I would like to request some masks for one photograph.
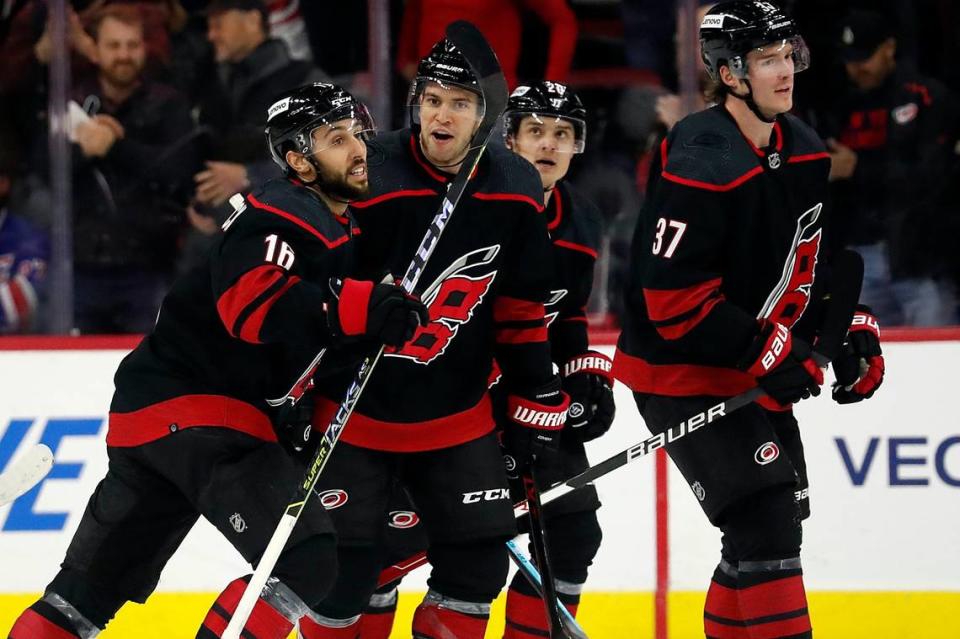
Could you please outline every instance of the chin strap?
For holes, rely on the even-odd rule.
[[[733,92],[729,86],[725,85],[727,94],[740,100],[744,101],[746,105],[757,118],[763,122],[768,124],[772,124],[776,122],[776,115],[769,117],[765,116],[760,110],[754,99],[752,88],[748,79],[742,79],[748,88],[747,95],[740,95]]]

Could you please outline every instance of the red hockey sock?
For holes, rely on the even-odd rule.
[[[549,629],[544,602],[540,597],[528,595],[511,587],[508,591],[506,607],[506,625],[503,639],[541,639],[549,634]],[[578,603],[564,602],[565,607],[576,617]]]
[[[708,639],[809,639],[812,634],[802,576],[794,573],[788,576],[774,572],[759,579],[754,574],[749,581],[742,576],[735,580],[727,580],[715,574],[708,592],[704,612],[704,630]],[[743,582],[754,582],[754,585],[747,585]]]
[[[319,624],[309,617],[302,617],[299,621],[299,630],[301,639],[360,639],[361,625],[360,618],[346,626],[342,627],[331,627]]]
[[[490,614],[461,612],[453,610],[447,607],[442,607],[435,602],[425,600],[416,609],[413,620],[413,639],[483,639]]]
[[[36,609],[41,602],[37,602],[22,613],[17,619],[9,633],[8,639],[79,639],[80,635],[68,628],[69,621],[50,607],[54,614],[50,614],[46,610],[42,611],[47,614],[42,614]],[[59,616],[60,618],[57,623],[49,617]]]
[[[392,630],[396,611],[395,609],[376,612],[366,612],[361,616],[359,638],[362,639],[388,639]]]
[[[215,639],[221,637],[227,626],[232,615],[236,609],[247,583],[247,578],[240,578],[230,583],[213,604],[196,636],[196,639]],[[243,636],[250,639],[286,639],[293,628],[293,623],[262,599],[258,599],[244,627]]]

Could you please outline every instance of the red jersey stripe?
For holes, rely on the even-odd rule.
[[[793,156],[788,159],[788,163],[797,163],[822,159],[830,159],[830,153],[823,151],[825,152],[820,152]]]
[[[541,326],[530,328],[519,328],[497,329],[496,334],[496,342],[502,344],[517,344],[539,342],[545,342],[548,338],[548,331],[546,326]]]
[[[244,341],[257,344],[261,343],[260,334],[264,322],[268,313],[275,303],[294,285],[300,281],[300,277],[292,276],[285,282],[281,288],[261,304],[242,324],[239,330],[239,338]]]
[[[556,246],[584,253],[595,259],[598,257],[598,252],[590,247],[565,240],[555,239],[552,243]]]
[[[643,289],[644,296],[648,309],[649,318],[654,322],[665,322],[690,312],[700,306],[718,291],[722,283],[722,278],[716,278],[679,289]]]
[[[245,310],[263,293],[285,276],[285,272],[277,266],[270,264],[266,264],[255,268],[245,273],[226,291],[217,299],[217,310],[222,322],[231,336],[255,343],[260,343],[256,338],[252,340],[248,339],[246,334],[242,334],[242,327],[237,328],[236,323]]]
[[[414,197],[435,196],[439,194],[431,189],[414,189],[410,190],[401,190],[385,193],[370,199],[351,203],[352,208],[362,209],[379,204],[383,202],[398,198],[407,197]]]
[[[718,296],[705,302],[696,314],[680,322],[664,326],[654,326],[663,339],[674,340],[681,338],[692,330],[705,318],[716,305],[722,301],[722,296]]]
[[[493,315],[496,322],[518,321],[543,320],[545,311],[543,302],[537,302],[506,296],[499,296],[494,303]]]
[[[729,183],[719,185],[692,179],[681,177],[668,172],[665,169],[661,172],[663,177],[673,182],[687,186],[717,192],[724,192],[732,190],[736,188],[753,177],[762,173],[764,168],[757,166]]]
[[[544,208],[542,204],[525,195],[517,193],[487,193],[477,192],[472,195],[474,198],[485,201],[514,201],[523,202],[531,205],[539,212],[543,212]]]
[[[347,235],[332,241],[326,237],[317,229],[304,220],[288,212],[268,204],[261,202],[251,194],[246,197],[253,206],[259,209],[278,215],[302,228],[322,241],[327,247],[331,249],[348,241],[351,238]]]

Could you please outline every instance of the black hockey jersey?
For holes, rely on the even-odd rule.
[[[755,386],[755,378],[736,368],[758,330],[759,317],[793,326],[808,309],[815,276],[824,270],[821,240],[830,160],[814,131],[791,115],[779,116],[769,146],[760,150],[742,135],[731,115],[721,106],[691,115],[679,123],[662,143],[633,241],[625,313],[613,374],[634,391],[671,396],[710,395],[731,396]]]
[[[546,308],[552,360],[562,367],[568,360],[589,351],[589,344],[586,306],[592,290],[594,266],[597,258],[602,230],[602,220],[597,208],[566,183],[562,182],[557,184],[546,208],[548,230],[553,248],[554,275]]]
[[[334,215],[316,193],[292,180],[279,179],[251,193],[224,226],[225,230],[204,263],[180,278],[163,301],[154,330],[121,363],[115,377],[116,390],[111,407],[108,445],[127,446],[148,442],[178,429],[194,426],[225,426],[266,439],[275,440],[264,399],[283,395],[319,349],[330,341],[324,305],[331,295],[327,280],[350,274],[354,266],[354,237],[360,232],[349,214]]]
[[[429,308],[430,320],[402,349],[385,352],[342,436],[344,441],[368,448],[397,451],[427,450],[451,446],[474,439],[494,428],[487,386],[494,355],[504,373],[503,382],[509,390],[530,390],[548,381],[552,375],[544,308],[550,286],[552,266],[540,180],[533,166],[511,152],[490,146],[484,154],[421,277],[415,291]],[[368,278],[379,277],[384,270],[399,278],[404,274],[442,200],[451,177],[428,163],[410,129],[381,134],[367,146],[371,191],[367,199],[353,205],[363,234],[357,247]],[[317,421],[328,420],[340,398],[331,395],[321,408]]]

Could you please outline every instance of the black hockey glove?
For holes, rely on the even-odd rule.
[[[841,353],[833,362],[833,368],[836,380],[832,388],[832,396],[835,401],[841,404],[855,403],[871,397],[883,381],[885,365],[880,342],[880,327],[870,308],[864,305],[858,305]]]
[[[292,453],[297,454],[309,449],[309,445],[312,433],[312,424],[315,405],[313,392],[306,392],[295,406],[287,403],[275,408],[273,412],[272,419],[278,438],[282,446]]]
[[[740,364],[740,368],[757,378],[758,385],[774,400],[784,406],[820,394],[820,386],[824,383],[823,372],[812,358],[811,347],[803,340],[793,337],[785,325],[764,320],[761,324],[761,328]]]
[[[511,394],[507,396],[507,420],[503,435],[503,444],[507,454],[521,467],[529,463],[534,457],[556,451],[561,431],[565,424],[570,399],[561,389],[560,377],[556,376],[547,383],[537,389],[519,394]]]
[[[327,312],[328,322],[335,339],[368,337],[388,346],[399,347],[412,338],[418,326],[425,326],[429,320],[428,310],[416,297],[409,295],[399,286],[391,283],[377,284],[371,281],[332,278],[329,283],[334,296],[328,305]]]
[[[611,376],[612,360],[600,353],[590,351],[569,361],[562,367],[563,389],[570,397],[570,405],[567,415],[567,422],[564,433],[565,437],[571,436],[582,442],[590,441],[603,435],[608,431],[614,419],[615,409],[612,387],[613,381]]]

